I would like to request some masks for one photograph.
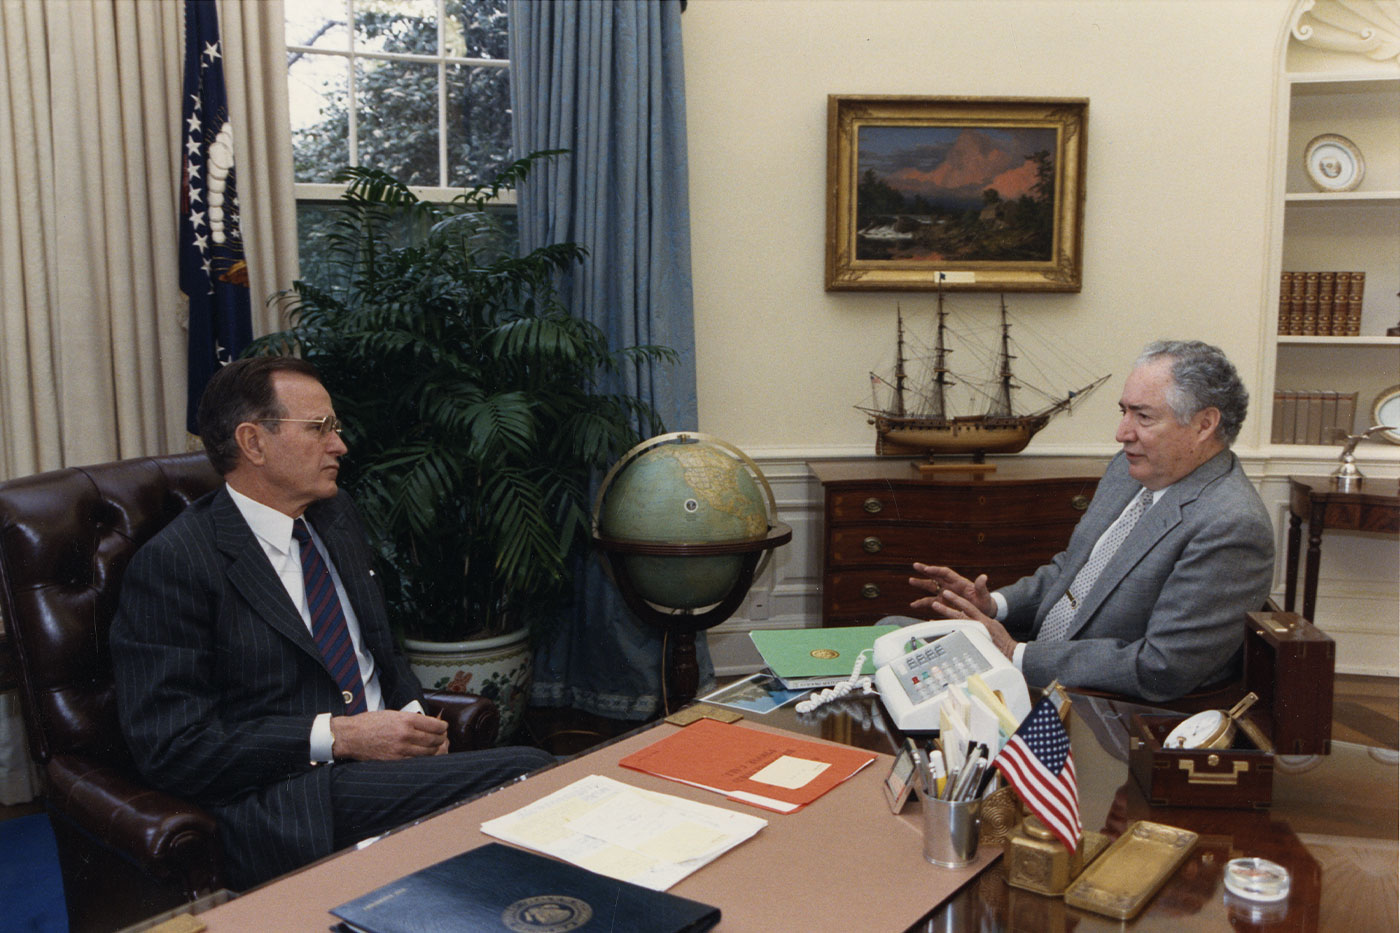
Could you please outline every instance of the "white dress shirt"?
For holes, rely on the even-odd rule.
[[[292,536],[293,519],[284,513],[249,498],[228,486],[231,497],[250,527],[308,629],[312,632],[312,621],[306,595],[299,548]],[[342,608],[359,667],[367,709],[372,711],[384,708],[379,678],[372,655],[365,649],[356,615],[334,563],[315,529],[307,522],[311,534],[325,561]],[[327,712],[315,716],[310,737],[310,753],[312,762],[331,761],[333,737],[329,725],[331,714]]]

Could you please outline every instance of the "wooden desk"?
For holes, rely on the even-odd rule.
[[[912,600],[924,595],[907,584],[913,561],[948,565],[970,577],[986,572],[993,590],[1031,573],[1063,549],[1093,495],[1107,461],[1084,458],[1069,460],[995,459],[997,469],[991,473],[949,472],[921,476],[912,460],[813,461],[808,465],[824,487],[825,515],[822,601],[824,626],[867,624],[885,616],[907,614]]]
[[[509,813],[589,774],[601,774],[641,788],[763,817],[769,823],[755,836],[671,887],[669,892],[722,908],[721,933],[772,933],[851,929],[836,918],[868,917],[870,925],[855,928],[884,931],[908,929],[934,904],[975,878],[1000,853],[988,847],[968,868],[944,871],[923,860],[921,814],[913,805],[897,818],[890,813],[881,788],[893,762],[886,754],[812,804],[792,814],[779,814],[728,801],[718,794],[617,766],[618,759],[678,730],[665,723],[627,735],[604,747],[395,832],[362,849],[335,855],[200,914],[210,933],[325,931],[333,919],[327,910],[415,870],[493,840],[479,829],[483,821]],[[778,731],[760,715],[743,725]],[[849,723],[841,732],[855,736],[861,727]]]
[[[985,846],[974,866],[960,871],[940,870],[922,860],[918,802],[911,802],[900,817],[890,815],[879,786],[891,762],[886,755],[804,811],[785,816],[754,810],[701,790],[618,768],[615,760],[675,728],[638,731],[563,765],[391,834],[370,846],[329,858],[200,914],[211,933],[247,930],[325,930],[332,920],[327,909],[421,867],[487,842],[478,825],[589,773],[608,774],[631,784],[767,817],[771,824],[756,836],[673,887],[672,892],[718,905],[724,913],[719,933],[751,930],[870,931],[1025,930],[1119,931],[1121,922],[1064,907],[1064,901],[1008,887],[996,850]],[[1080,785],[1083,826],[1115,835],[1133,820],[1146,819],[1191,829],[1202,836],[1195,850],[1128,928],[1169,933],[1265,928],[1271,931],[1394,928],[1398,795],[1395,754],[1335,741],[1332,755],[1279,760],[1274,779],[1273,808],[1265,811],[1150,808],[1128,771],[1126,725],[1138,707],[1107,699],[1075,696],[1070,731]],[[747,720],[763,728],[785,729],[874,750],[894,749],[896,738],[877,700],[862,697],[804,716],[788,707]],[[1292,874],[1292,894],[1266,922],[1224,897],[1222,877],[1225,861],[1238,856],[1263,856],[1284,865]]]
[[[1312,622],[1314,618],[1322,536],[1326,528],[1387,533],[1400,533],[1400,495],[1396,491],[1396,481],[1392,479],[1368,479],[1359,492],[1338,492],[1332,485],[1330,477],[1290,476],[1289,519],[1286,562],[1285,611],[1294,611],[1302,521],[1308,521],[1309,529],[1301,615]]]

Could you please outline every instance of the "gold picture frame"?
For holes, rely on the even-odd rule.
[[[1021,98],[828,95],[828,176],[826,290],[1081,291],[1088,99],[1080,98]]]

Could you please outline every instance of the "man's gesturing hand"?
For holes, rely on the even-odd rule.
[[[333,738],[332,752],[335,758],[361,760],[393,760],[447,753],[448,742],[446,722],[414,712],[384,710],[331,718],[330,725]]]
[[[996,605],[986,585],[987,577],[984,573],[974,581],[970,581],[946,567],[916,563],[912,566],[921,577],[910,577],[910,584],[933,595],[913,601],[911,607],[929,612],[937,618],[952,619],[968,619],[981,623],[996,647],[1009,659],[1013,658],[1016,642],[1000,622],[995,619]]]
[[[943,597],[945,591],[955,594],[985,616],[995,616],[996,606],[986,585],[987,578],[985,574],[979,575],[974,583],[947,567],[922,564],[915,562],[912,567],[919,576],[909,578],[911,585],[932,595],[911,602],[911,608],[929,611],[946,618],[963,618],[962,606],[953,607]]]

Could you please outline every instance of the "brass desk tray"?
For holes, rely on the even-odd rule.
[[[1065,904],[1120,919],[1129,919],[1135,916],[1173,873],[1194,847],[1199,834],[1171,826],[1145,821],[1136,821],[1064,891]]]

